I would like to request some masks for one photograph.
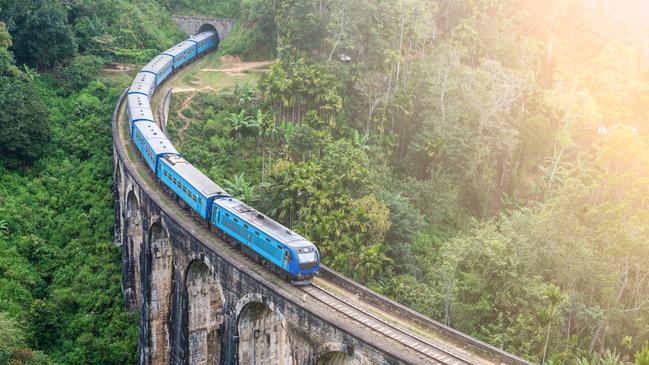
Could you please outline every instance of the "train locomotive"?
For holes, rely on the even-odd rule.
[[[320,255],[315,245],[300,235],[254,209],[232,196],[182,157],[155,122],[151,106],[151,100],[157,88],[171,75],[189,63],[216,48],[218,41],[216,32],[202,32],[172,47],[154,58],[138,72],[128,91],[127,100],[127,113],[131,138],[149,169],[171,193],[181,200],[207,225],[218,235],[234,246],[239,247],[249,256],[269,267],[278,274],[287,279],[294,285],[309,285],[312,277],[316,275],[320,267]]]

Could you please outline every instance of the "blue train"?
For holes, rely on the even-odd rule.
[[[215,32],[203,32],[189,38],[157,56],[139,71],[128,92],[127,99],[127,111],[130,133],[134,143],[147,165],[155,176],[220,236],[234,246],[239,247],[256,260],[265,264],[295,285],[307,285],[320,268],[320,255],[315,245],[295,232],[285,227],[233,197],[183,158],[155,122],[150,101],[159,85],[165,81],[170,75],[194,60],[215,48],[218,40]]]

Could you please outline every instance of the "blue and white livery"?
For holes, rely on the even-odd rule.
[[[189,208],[233,245],[239,246],[257,261],[268,264],[279,274],[290,279],[294,285],[307,285],[320,268],[320,255],[315,245],[303,237],[231,196],[223,189],[182,157],[156,123],[151,107],[151,101],[156,90],[170,75],[197,58],[215,48],[219,42],[216,32],[204,32],[193,36],[157,56],[139,71],[129,90],[127,97],[127,113],[130,131],[135,146],[154,175]]]

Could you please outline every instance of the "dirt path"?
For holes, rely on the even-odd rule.
[[[181,86],[179,87],[174,87],[173,90],[174,93],[193,93],[203,91],[210,91],[214,92],[217,90],[212,87],[206,86],[207,87],[198,88]]]
[[[185,117],[182,112],[190,106],[192,100],[196,94],[193,92],[187,95],[181,106],[177,112],[177,117],[186,123],[178,130],[178,137],[180,142],[179,145],[183,145],[184,135],[185,131],[189,128],[191,122],[189,118]]]
[[[135,69],[136,65],[132,64],[112,63],[106,63],[102,68],[102,72],[116,73],[117,72],[128,72],[134,69]]]
[[[241,75],[243,71],[269,65],[274,63],[276,61],[261,61],[257,62],[237,62],[232,64],[228,64],[229,68],[216,69],[206,68],[201,69],[201,71],[206,72],[223,72],[229,76],[234,76]]]

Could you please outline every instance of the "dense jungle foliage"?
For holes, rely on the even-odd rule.
[[[220,95],[197,95],[185,115],[193,122],[182,138],[181,151],[225,188],[316,242],[323,255],[324,263],[420,311],[468,333],[537,362],[569,364],[597,364],[646,363],[649,334],[649,128],[649,50],[647,6],[641,1],[616,2],[571,0],[542,3],[527,1],[438,1],[298,0],[278,2],[254,0],[263,13],[240,13],[240,27],[231,40],[240,48],[261,23],[270,31],[254,34],[275,46],[266,54],[279,60],[257,85],[245,84]],[[248,58],[258,58],[223,41],[223,48]],[[176,120],[171,131],[178,140],[180,122]]]
[[[102,1],[81,1],[69,2],[31,0],[0,2],[0,364],[113,364],[136,363],[138,313],[128,313],[124,308],[121,295],[120,249],[113,245],[112,154],[110,118],[116,98],[126,85],[99,78],[99,72],[105,61],[142,62],[181,39],[183,34],[173,23],[168,12],[156,2]]]
[[[649,364],[649,123],[649,18],[643,1],[556,0],[548,3],[521,0],[421,1],[322,0],[134,1],[0,0],[0,54],[0,363],[133,363],[136,355],[137,319],[123,309],[120,293],[119,250],[112,245],[110,111],[121,86],[96,77],[103,61],[141,63],[183,37],[171,20],[170,13],[206,14],[239,18],[230,36],[221,43],[219,53],[238,55],[245,59],[278,58],[270,73],[255,84],[245,84],[220,95],[199,94],[185,115],[193,121],[179,146],[183,154],[230,191],[316,242],[326,264],[369,286],[447,324],[533,361],[555,364]]]

